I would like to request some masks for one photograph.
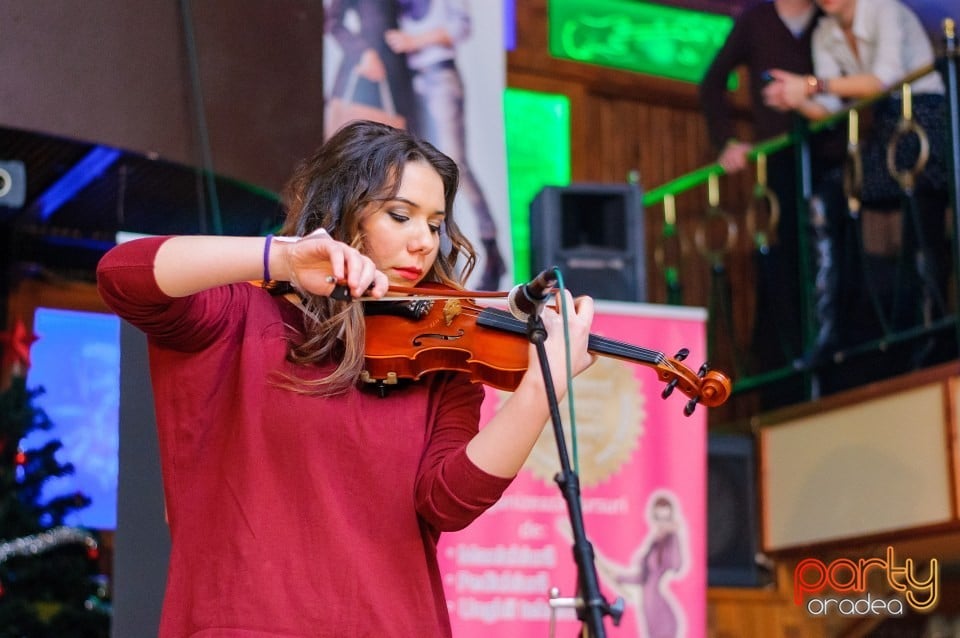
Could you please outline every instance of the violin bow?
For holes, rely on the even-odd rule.
[[[477,291],[449,289],[441,292],[435,288],[425,287],[412,287],[392,285],[388,286],[388,295],[381,298],[365,297],[355,298],[351,296],[349,287],[339,282],[329,296],[334,299],[341,301],[354,301],[373,302],[396,301],[405,297],[432,300],[437,300],[461,298],[505,298],[509,295],[509,291]]]

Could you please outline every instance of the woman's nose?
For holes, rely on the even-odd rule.
[[[408,241],[408,247],[411,252],[420,252],[429,250],[432,246],[434,239],[434,235],[428,223],[416,224],[415,228],[411,229],[411,235]]]

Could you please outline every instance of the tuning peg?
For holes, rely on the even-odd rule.
[[[683,412],[685,416],[691,416],[693,413],[699,400],[698,398],[691,398],[687,403],[684,408]]]
[[[706,362],[702,364],[697,373],[699,377],[703,378],[709,370],[709,366]]]
[[[661,398],[665,399],[671,395],[674,389],[678,385],[679,378],[675,378],[670,381],[667,384],[664,388],[661,394]]]
[[[678,351],[674,357],[678,361],[683,361],[689,355],[689,351],[687,348],[683,348]]]

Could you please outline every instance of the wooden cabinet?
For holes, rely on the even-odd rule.
[[[825,638],[833,635],[827,622],[822,619],[811,617],[804,609],[794,603],[791,583],[792,565],[783,564],[777,567],[774,585],[762,588],[710,588],[707,595],[708,607],[708,621],[707,638]]]

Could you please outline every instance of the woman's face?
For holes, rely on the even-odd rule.
[[[438,255],[440,243],[440,229],[445,217],[445,202],[442,178],[427,162],[413,161],[406,163],[402,171],[400,186],[394,199],[374,202],[364,212],[360,227],[365,237],[365,252],[372,260],[378,269],[386,274],[391,285],[410,286],[418,284],[431,269]]]
[[[673,518],[673,514],[671,506],[662,504],[658,504],[653,509],[653,520],[655,523],[662,524],[671,522]]]

